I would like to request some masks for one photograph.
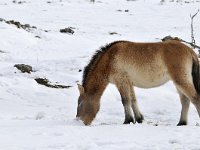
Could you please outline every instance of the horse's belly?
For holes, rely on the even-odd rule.
[[[161,57],[157,56],[156,54],[153,58],[145,59],[139,59],[137,58],[129,60],[124,61],[121,60],[120,62],[119,59],[115,65],[115,71],[116,75],[113,81],[116,82],[118,82],[118,80],[122,80],[122,81],[127,78],[132,84],[134,86],[142,88],[150,88],[159,86],[165,83],[170,79],[168,74],[168,70],[165,64],[161,58]]]
[[[169,77],[166,71],[162,70],[164,71],[161,70],[161,71],[154,72],[150,71],[146,72],[146,71],[142,73],[140,72],[133,72],[129,74],[129,77],[133,85],[137,87],[144,88],[150,88],[159,86],[167,82],[168,80],[169,82]]]

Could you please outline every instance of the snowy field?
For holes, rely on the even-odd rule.
[[[81,70],[85,67],[93,54],[99,47],[115,40],[124,40],[149,42],[160,41],[160,39],[168,35],[177,36],[190,42],[190,13],[194,14],[200,7],[200,2],[196,0],[177,0],[179,2],[154,0],[97,0],[94,4],[88,0],[26,0],[22,1],[4,0],[0,0],[0,17],[6,21],[13,20],[18,21],[22,24],[29,24],[36,27],[29,30],[19,29],[14,25],[5,23],[5,21],[0,21],[0,138],[0,150],[117,150],[200,150],[200,120],[193,105],[190,106],[189,119],[189,126],[176,127],[179,120],[181,108],[178,95],[175,88],[171,82],[168,83],[158,88],[150,89],[142,89],[136,88],[136,94],[141,111],[144,115],[146,121],[142,124],[137,124],[123,125],[124,114],[119,94],[114,85],[109,85],[101,99],[101,108],[96,118],[91,126],[85,126],[81,123],[75,120],[77,101],[79,94],[76,83],[82,81],[82,74]],[[65,89],[56,89],[50,88],[37,84],[33,78],[40,77],[46,78],[55,83],[72,86],[71,88]],[[31,65],[35,71],[30,74],[26,73],[22,73],[13,66],[20,63]],[[194,21],[196,43],[200,45],[200,13]],[[59,29],[73,27],[74,34],[60,33]],[[109,34],[114,32],[118,34]]]

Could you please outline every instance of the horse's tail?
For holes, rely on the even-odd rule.
[[[196,54],[193,54],[193,58],[192,71],[193,83],[197,93],[200,95],[200,67],[198,58]]]

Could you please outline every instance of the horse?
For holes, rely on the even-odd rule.
[[[169,41],[150,43],[146,43],[126,41],[116,41],[106,45],[97,50],[84,70],[83,75],[82,85],[79,84],[78,87],[80,94],[78,101],[77,113],[76,118],[83,121],[84,125],[90,125],[94,119],[100,107],[100,99],[105,89],[109,83],[115,84],[120,94],[124,109],[125,117],[124,124],[136,123],[143,123],[144,118],[139,109],[135,95],[134,87],[145,88],[151,88],[160,86],[171,80],[174,84],[178,92],[182,106],[180,119],[177,125],[179,126],[183,125],[187,125],[189,105],[191,101],[196,108],[200,117],[200,82],[199,61],[195,52],[189,47],[179,41],[169,40]]]

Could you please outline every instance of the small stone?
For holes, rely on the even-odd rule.
[[[0,49],[0,53],[7,53],[5,51],[1,50]]]
[[[169,35],[165,37],[161,40],[164,41],[173,40],[173,37],[172,37]]]
[[[62,33],[65,33],[74,34],[74,29],[73,31],[72,27],[67,27],[69,28],[60,29],[61,34]]]
[[[109,32],[110,35],[115,35],[119,33],[116,32]]]
[[[39,36],[35,36],[35,38],[37,38],[41,39],[41,37]]]
[[[33,72],[32,67],[33,66],[22,64],[17,64],[13,66],[15,67],[23,73],[29,73]]]

